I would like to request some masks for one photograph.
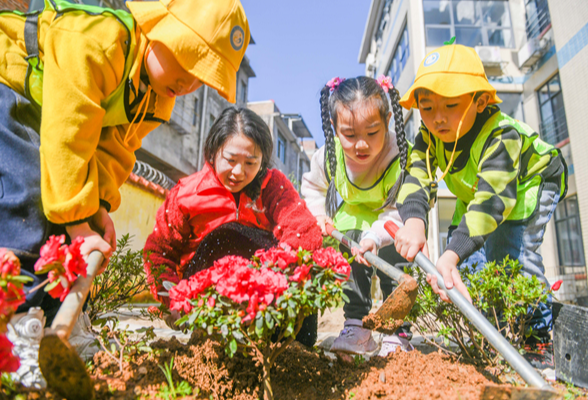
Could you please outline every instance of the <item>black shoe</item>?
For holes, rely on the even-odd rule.
[[[404,322],[395,332],[396,335],[409,341],[413,338],[413,334],[411,331],[412,324],[409,322]]]

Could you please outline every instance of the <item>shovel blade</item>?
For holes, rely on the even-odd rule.
[[[414,306],[418,292],[418,285],[415,279],[408,274],[404,274],[398,286],[383,303],[376,313],[369,315],[363,319],[363,324],[364,328],[378,331],[389,334],[394,332],[402,323],[404,319]]]
[[[499,386],[484,386],[479,400],[557,400],[562,399],[561,395],[553,391],[534,388],[523,388]]]
[[[41,371],[46,380],[49,387],[57,392],[63,397],[68,400],[89,400],[94,399],[94,390],[91,378],[87,372],[84,363],[68,342],[57,335],[47,335],[42,339],[39,352],[39,363]]]

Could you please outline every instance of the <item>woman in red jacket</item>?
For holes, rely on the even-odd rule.
[[[165,290],[161,283],[166,280],[176,283],[181,279],[186,279],[198,271],[212,266],[214,261],[228,255],[239,255],[249,259],[259,248],[267,249],[277,245],[286,244],[294,248],[300,247],[312,251],[322,247],[321,232],[314,218],[293,186],[283,173],[276,169],[269,169],[273,152],[273,140],[267,125],[258,115],[247,109],[227,108],[214,123],[206,140],[204,152],[206,162],[202,170],[181,180],[171,191],[158,211],[153,233],[148,237],[145,247],[145,267],[154,297],[166,304],[168,298],[159,298],[157,293]],[[317,316],[309,316],[297,337],[301,343],[312,346],[316,340]],[[173,322],[179,315],[173,315],[168,325],[177,328]]]

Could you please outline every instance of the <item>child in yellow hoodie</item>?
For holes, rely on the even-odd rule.
[[[131,173],[135,162],[135,151],[140,148],[143,137],[171,116],[176,97],[190,93],[205,84],[215,89],[230,102],[235,102],[236,74],[250,39],[248,22],[239,0],[165,0],[127,3],[130,12],[69,3],[64,0],[46,0],[44,10],[34,13],[0,12],[0,156],[0,246],[12,250],[21,260],[24,273],[35,278],[34,285],[44,278],[33,276],[33,267],[41,246],[51,234],[67,233],[69,240],[84,236],[83,254],[99,249],[108,259],[116,245],[114,226],[108,214],[120,206],[119,189]],[[19,312],[38,306],[44,309],[48,320],[53,317],[58,307],[40,290],[29,296]],[[29,316],[43,320],[43,313],[34,308]]]

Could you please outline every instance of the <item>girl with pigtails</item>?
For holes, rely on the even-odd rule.
[[[363,76],[349,79],[334,78],[322,88],[320,101],[322,122],[326,144],[313,155],[310,171],[303,176],[301,191],[309,209],[316,218],[323,235],[327,236],[325,225],[330,224],[359,243],[362,249],[354,252],[356,259],[352,264],[352,274],[346,294],[350,300],[344,304],[345,321],[344,328],[331,347],[331,351],[358,354],[375,354],[379,347],[372,336],[371,331],[362,327],[362,318],[367,316],[372,306],[371,295],[371,280],[374,272],[362,255],[367,251],[371,251],[393,265],[406,262],[396,251],[391,236],[384,230],[384,222],[391,220],[398,225],[402,222],[395,205],[395,197],[404,175],[410,146],[405,137],[403,117],[399,93],[392,85],[389,77],[380,76],[377,80]],[[393,335],[384,335],[378,355],[385,356],[400,346],[405,352],[413,349],[409,342],[411,337],[410,326],[403,326]],[[390,295],[396,283],[383,273],[377,271],[384,298]],[[392,113],[394,113],[395,133],[388,129]],[[341,204],[337,204],[338,195],[342,200]]]

